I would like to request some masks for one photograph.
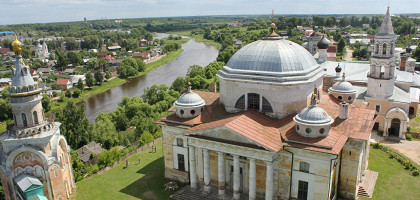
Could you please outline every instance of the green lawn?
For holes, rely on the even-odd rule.
[[[375,200],[415,200],[420,199],[420,176],[415,177],[410,174],[396,159],[390,159],[386,153],[382,151],[371,147],[370,149],[369,162],[369,170],[375,171],[379,173],[372,199]],[[360,198],[364,200],[368,200],[368,198]]]
[[[107,199],[113,200],[120,199],[128,200],[133,199],[160,199],[165,200],[169,198],[169,195],[173,193],[164,190],[164,185],[166,182],[164,178],[164,167],[163,158],[162,145],[160,142],[157,146],[157,153],[150,153],[151,148],[139,153],[142,159],[141,165],[138,165],[138,154],[135,154],[129,158],[129,167],[125,169],[125,162],[121,163],[103,174],[85,179],[76,183],[77,187],[76,192],[72,195],[72,199],[82,200]]]

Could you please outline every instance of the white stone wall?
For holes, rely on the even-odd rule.
[[[35,111],[37,112],[38,120],[38,124],[41,124],[43,121],[43,112],[41,100],[42,100],[42,96],[38,95],[34,95],[36,96],[24,97],[20,97],[14,98],[11,100],[12,112],[15,116],[15,123],[17,127],[24,127],[23,123],[22,114],[23,112],[26,115],[27,127],[35,126],[36,125],[34,119],[33,112]]]
[[[367,92],[371,97],[378,98],[382,99],[386,97],[392,96],[394,88],[395,77],[390,79],[380,79],[368,77],[368,88]]]
[[[314,90],[315,85],[319,91],[322,87],[322,76],[319,76],[312,81],[305,83],[297,84],[283,85],[260,83],[255,83],[243,82],[220,79],[220,101],[228,112],[237,112],[241,110],[235,108],[235,104],[242,95],[249,93],[256,93],[261,95],[269,101],[273,109],[273,113],[268,113],[277,118],[282,118],[287,116],[292,113],[297,113],[308,106],[310,98]],[[244,98],[248,98],[246,94]]]

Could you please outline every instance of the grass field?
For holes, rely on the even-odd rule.
[[[121,163],[103,174],[93,177],[88,178],[76,183],[77,187],[76,192],[72,194],[72,199],[83,200],[107,199],[111,200],[120,199],[128,200],[141,199],[160,199],[165,200],[169,198],[169,195],[173,193],[164,190],[165,179],[164,178],[164,166],[163,159],[162,144],[158,143],[156,153],[151,153],[151,148],[139,153],[142,161],[140,165],[138,165],[138,154],[135,154],[129,158],[129,167],[125,169],[125,162]]]
[[[394,159],[390,159],[386,153],[378,149],[371,148],[369,158],[369,170],[375,171],[379,173],[372,199],[375,200],[415,200],[420,199],[420,176],[414,177],[400,164]],[[367,198],[360,198],[364,200],[370,200]]]

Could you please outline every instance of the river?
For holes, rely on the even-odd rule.
[[[189,67],[190,66],[196,64],[204,67],[217,58],[218,50],[214,47],[201,43],[196,42],[194,39],[190,39],[188,42],[182,45],[184,52],[175,59],[164,65],[159,67],[145,75],[133,79],[119,86],[110,89],[102,93],[93,96],[85,100],[84,103],[86,107],[86,116],[90,122],[94,122],[97,116],[101,113],[114,111],[118,106],[118,104],[124,96],[133,97],[139,97],[144,93],[144,89],[153,85],[157,85],[164,84],[168,86],[179,76],[185,76]],[[157,39],[169,36],[168,34],[158,33]]]

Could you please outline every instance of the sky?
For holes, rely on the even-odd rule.
[[[45,23],[51,22],[80,21],[85,17],[89,20],[105,18],[110,19],[135,18],[154,17],[183,16],[222,15],[244,15],[265,14],[270,15],[273,8],[276,15],[287,14],[385,14],[388,0],[266,0],[262,1],[258,0],[0,0],[0,24]],[[390,3],[392,14],[411,13],[420,13],[420,0],[392,0]]]

